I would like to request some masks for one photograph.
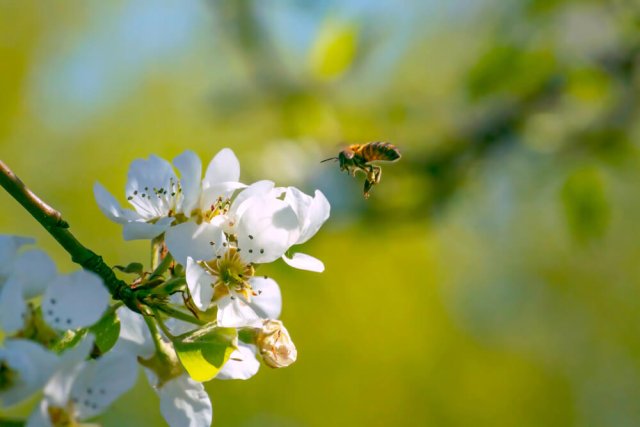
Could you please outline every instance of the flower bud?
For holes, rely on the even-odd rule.
[[[297,360],[297,350],[291,339],[287,330],[280,320],[265,320],[261,328],[258,332],[256,342],[265,363],[272,368],[279,368],[288,366]]]

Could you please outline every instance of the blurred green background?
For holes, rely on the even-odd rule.
[[[589,1],[544,0],[268,1],[121,1],[109,2],[0,2],[0,156],[34,191],[63,212],[78,237],[114,265],[149,258],[147,243],[121,241],[120,228],[102,216],[93,199],[91,185],[98,180],[123,199],[128,163],[153,153],[169,159],[190,148],[206,162],[221,148],[231,146],[241,160],[243,182],[267,178],[310,191],[319,187],[332,203],[332,218],[303,249],[326,262],[325,274],[296,271],[279,262],[263,268],[280,282],[284,299],[283,318],[299,349],[299,361],[287,370],[263,368],[251,381],[209,382],[216,426],[640,426],[640,4],[635,0]],[[337,165],[318,162],[337,153],[342,142],[391,141],[403,152],[401,162],[385,167],[382,181],[367,202],[362,199],[360,181],[339,173]],[[106,426],[163,426],[155,395],[141,376],[136,388],[118,401],[100,421]],[[35,236],[65,271],[76,268],[50,237],[7,195],[1,195],[0,232]]]

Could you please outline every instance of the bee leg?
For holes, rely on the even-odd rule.
[[[381,168],[376,166],[368,165],[367,164],[368,168],[366,173],[367,175],[367,180],[371,182],[372,185],[375,184],[379,183],[380,179],[381,172]]]
[[[373,166],[373,181],[377,184],[379,183],[381,179],[381,175],[382,171],[381,167],[377,166]]]
[[[370,179],[365,179],[364,183],[364,187],[363,194],[364,198],[367,199],[369,198],[369,193],[371,189],[375,183],[369,180]]]

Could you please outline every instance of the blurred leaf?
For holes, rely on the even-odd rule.
[[[571,232],[577,240],[583,242],[602,237],[606,232],[610,219],[610,207],[606,195],[605,186],[601,175],[596,168],[585,168],[577,171],[568,177],[562,189],[561,196],[568,225]]]
[[[319,33],[311,50],[310,63],[311,69],[314,76],[321,80],[330,80],[339,76],[349,69],[353,62],[355,57],[357,48],[358,32],[356,26],[352,23],[338,23],[328,20],[324,24]]]
[[[177,337],[173,341],[174,347],[179,358],[182,364],[189,374],[194,380],[202,382],[210,380],[215,377],[224,364],[229,358],[232,352],[236,347],[237,334],[235,329],[231,328],[226,328],[206,327]]]
[[[96,336],[95,345],[97,346],[101,353],[106,353],[114,346],[118,339],[120,332],[120,321],[115,311],[109,310],[109,313],[88,329]]]
[[[523,96],[536,91],[540,88],[554,70],[556,61],[553,52],[549,49],[526,50],[522,47],[509,44],[504,44],[491,47],[478,61],[471,69],[468,76],[467,87],[469,95],[472,100],[477,100],[489,95],[499,93],[514,96]]]

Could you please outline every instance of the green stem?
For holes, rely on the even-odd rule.
[[[154,279],[162,276],[170,266],[173,261],[172,256],[167,252],[163,259],[159,263],[155,264],[152,263],[152,268],[156,268],[154,270],[147,279],[148,282]],[[154,254],[157,251],[153,250]]]
[[[171,317],[184,321],[200,326],[208,323],[194,317],[187,313],[169,306],[167,305],[161,305],[156,307],[159,310]]]
[[[131,310],[139,312],[135,292],[123,281],[117,278],[111,267],[107,265],[99,255],[82,245],[70,231],[68,223],[63,219],[61,214],[43,201],[30,190],[26,186],[4,162],[0,161],[0,185],[36,219],[59,244],[71,255],[72,261],[101,277],[114,299],[123,301]]]
[[[168,329],[164,323],[164,322],[161,315],[158,311],[158,310],[153,309],[154,317],[157,323],[157,324],[169,340],[173,340],[175,337]]]
[[[158,326],[154,317],[143,315],[143,318],[149,330],[156,349],[158,354],[163,354],[165,350],[162,339],[158,330]],[[163,324],[161,327],[164,333]],[[160,321],[157,322],[160,324]],[[170,335],[167,336],[170,337]]]

